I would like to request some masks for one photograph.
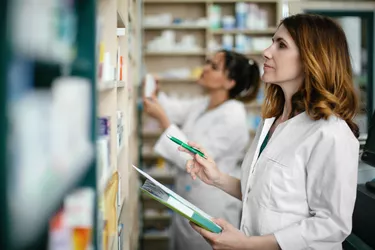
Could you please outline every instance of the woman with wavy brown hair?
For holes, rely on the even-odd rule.
[[[223,229],[221,234],[211,233],[193,224],[191,226],[208,241],[214,249],[276,249],[294,250],[304,249],[331,250],[342,249],[341,244],[350,233],[352,225],[352,215],[356,194],[358,159],[359,155],[358,128],[353,119],[357,110],[357,100],[352,81],[352,72],[347,41],[344,33],[340,26],[327,17],[308,14],[301,14],[288,17],[282,21],[274,35],[272,45],[264,51],[264,73],[262,77],[267,86],[266,98],[263,108],[263,120],[243,163],[241,180],[229,176],[219,171],[215,163],[208,154],[207,160],[194,154],[194,159],[186,163],[187,172],[195,179],[199,178],[206,183],[216,187],[243,201],[241,225],[239,230],[222,219],[215,219],[216,223]],[[202,148],[194,143],[190,144],[205,152]]]

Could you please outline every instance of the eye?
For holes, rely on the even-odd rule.
[[[279,43],[279,48],[282,48],[280,49],[285,48],[286,48],[286,45],[282,42]]]

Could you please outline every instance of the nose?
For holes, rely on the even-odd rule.
[[[211,67],[210,64],[206,63],[207,64],[204,64],[203,68],[203,72],[205,72],[209,71]]]
[[[272,54],[271,50],[272,44],[270,47],[266,48],[263,52],[263,56],[266,60],[270,60],[272,58]]]

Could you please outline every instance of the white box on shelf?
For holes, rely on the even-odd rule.
[[[124,36],[126,33],[126,29],[124,28],[117,28],[117,36]]]
[[[145,87],[144,96],[147,97],[152,97],[156,89],[156,82],[154,78],[151,74],[147,74],[146,76]]]

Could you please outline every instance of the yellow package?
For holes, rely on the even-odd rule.
[[[117,234],[117,208],[116,210],[117,204],[117,198],[116,200],[118,189],[118,184],[119,178],[117,170],[111,177],[105,190],[104,196],[105,208],[104,214],[105,214],[106,225],[104,230],[104,234],[102,234],[108,237],[110,237]],[[104,240],[107,244],[108,246],[108,241]]]

